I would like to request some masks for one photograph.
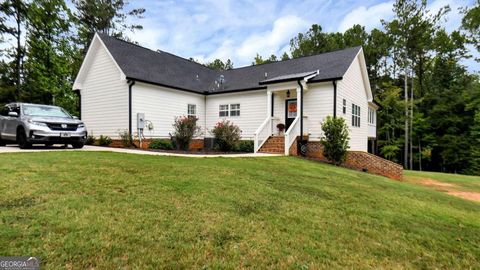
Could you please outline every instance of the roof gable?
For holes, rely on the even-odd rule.
[[[244,67],[221,71],[213,70],[205,66],[163,51],[155,51],[102,34],[96,34],[92,45],[98,38],[106,48],[126,78],[175,88],[200,93],[221,93],[233,91],[267,88],[265,85],[260,85],[260,81],[267,81],[272,78],[279,77],[289,78],[293,74],[301,74],[319,70],[318,74],[308,82],[316,82],[341,79],[362,47],[357,47],[316,55],[259,65]],[[83,64],[76,81],[81,79]],[[84,63],[88,61],[91,47]]]
[[[73,89],[81,89],[83,82],[88,74],[88,70],[92,64],[96,55],[98,50],[102,48],[104,49],[118,70],[120,74],[120,79],[122,80],[127,79],[122,69],[118,64],[100,37],[96,33],[90,44],[85,57],[83,61],[74,83]]]

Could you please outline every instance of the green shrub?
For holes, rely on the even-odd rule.
[[[238,142],[236,146],[235,151],[239,152],[243,152],[250,153],[254,152],[254,141],[250,140],[242,140]]]
[[[132,136],[130,136],[129,132],[127,130],[123,130],[125,131],[119,132],[119,135],[122,141],[122,145],[125,147],[130,147],[134,145]]]
[[[323,137],[321,141],[323,148],[323,153],[326,158],[331,162],[336,165],[340,165],[345,161],[348,148],[348,143],[349,139],[348,134],[348,129],[345,121],[342,117],[336,118],[329,116],[322,124]]]
[[[150,150],[151,149],[155,149],[170,150],[174,149],[172,144],[171,140],[161,139],[153,139],[149,145]]]
[[[101,135],[98,140],[97,142],[99,146],[108,146],[112,143],[112,139],[108,136],[105,136]]]
[[[215,136],[215,140],[216,148],[220,150],[225,152],[234,150],[234,149],[240,138],[241,131],[239,127],[235,125],[231,122],[227,120],[222,121],[217,123],[215,127],[212,129],[211,133]]]
[[[94,135],[92,134],[94,133],[90,134],[87,136],[85,144],[88,145],[94,145],[96,141],[96,139]]]
[[[188,150],[191,140],[196,136],[200,135],[200,128],[197,124],[198,118],[196,117],[189,117],[183,116],[181,117],[176,117],[173,125],[174,129],[173,137],[175,141],[176,146],[181,150]]]

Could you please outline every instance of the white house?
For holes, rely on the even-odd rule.
[[[146,138],[169,138],[175,117],[185,115],[196,115],[203,130],[202,138],[207,139],[212,137],[209,131],[222,119],[230,120],[242,129],[242,139],[255,140],[255,151],[260,150],[263,144],[272,136],[278,136],[277,123],[285,123],[286,130],[282,136],[283,151],[288,155],[288,150],[301,133],[311,141],[319,141],[322,136],[321,123],[328,115],[347,119],[350,133],[350,150],[367,151],[368,140],[376,137],[376,105],[374,104],[362,48],[358,47],[289,60],[222,71],[213,70],[192,61],[161,51],[154,51],[102,34],[95,34],[73,87],[79,93],[81,117],[90,131],[97,135],[105,135],[118,139],[120,131],[127,131],[133,135],[137,134],[137,113],[144,113],[146,119],[152,123],[154,128],[143,133]]]

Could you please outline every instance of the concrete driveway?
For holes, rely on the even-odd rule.
[[[13,153],[39,152],[62,151],[97,151],[114,152],[132,154],[146,155],[163,156],[169,156],[192,157],[196,158],[213,157],[227,157],[231,158],[236,157],[263,157],[282,156],[277,154],[251,153],[229,154],[183,154],[177,153],[157,152],[141,150],[134,149],[116,148],[107,147],[91,146],[86,146],[82,149],[74,149],[70,147],[70,146],[66,148],[60,145],[55,145],[51,147],[37,146],[32,147],[32,149],[21,149],[16,145],[8,145],[4,147],[0,146],[0,154]]]

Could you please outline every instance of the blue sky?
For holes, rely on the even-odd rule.
[[[296,0],[292,1],[272,0],[249,0],[245,1],[225,0],[182,0],[178,1],[168,0],[135,0],[130,2],[129,8],[138,7],[146,8],[145,18],[140,21],[145,30],[127,34],[143,46],[153,49],[160,49],[186,58],[193,57],[203,63],[218,58],[225,60],[229,58],[234,62],[235,67],[249,65],[252,61],[257,52],[264,57],[273,54],[280,55],[289,50],[289,40],[299,32],[305,32],[314,23],[321,25],[325,31],[343,31],[357,23],[363,25],[369,30],[376,27],[381,27],[380,19],[388,20],[393,17],[392,8],[393,1],[366,0],[362,1],[340,0],[335,1],[327,0]],[[429,8],[434,11],[448,4],[452,10],[448,16],[448,22],[444,23],[447,30],[457,29],[462,19],[457,8],[472,5],[474,0],[436,0],[429,2]],[[480,65],[471,59],[464,62],[472,71],[480,71]]]

